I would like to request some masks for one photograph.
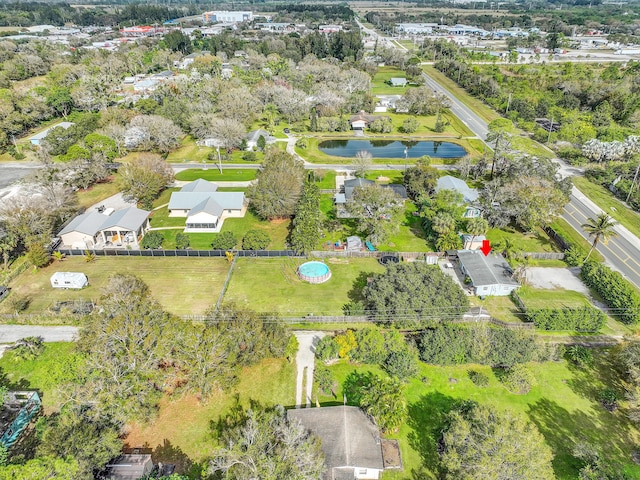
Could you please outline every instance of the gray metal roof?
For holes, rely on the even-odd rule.
[[[203,179],[197,179],[183,186],[180,191],[183,192],[213,192],[217,191],[218,187],[217,185],[213,183]]]
[[[210,197],[205,200],[193,208],[189,212],[189,216],[191,216],[201,212],[203,212],[219,217],[222,215],[224,209],[211,197]]]
[[[330,407],[298,409],[287,410],[287,414],[290,421],[298,420],[305,427],[320,438],[323,452],[325,456],[325,463],[327,470],[325,478],[332,480],[336,478],[335,473],[340,478],[339,472],[333,470],[343,467],[369,468],[383,470],[383,461],[380,438],[378,429],[371,421],[358,407],[350,406],[334,406]]]
[[[344,181],[345,196],[346,200],[350,200],[352,198],[354,189],[358,187],[364,187],[369,186],[375,184],[373,181],[361,178],[357,178],[348,180]]]
[[[452,176],[447,175],[439,178],[437,181],[436,192],[443,190],[451,190],[456,191],[462,194],[463,198],[466,203],[474,203],[479,197],[478,191],[469,187],[465,181]]]
[[[73,219],[60,231],[58,235],[62,235],[68,233],[76,231],[87,235],[92,236],[99,232],[101,227],[105,221],[107,217],[101,213],[95,212],[90,212],[88,213],[84,213],[77,216]]]
[[[168,208],[170,210],[190,210],[210,198],[214,200],[224,209],[241,210],[244,204],[244,192],[181,192],[172,192]]]
[[[252,142],[257,142],[260,136],[264,137],[266,142],[270,142],[275,141],[275,137],[271,136],[268,132],[262,129],[256,129],[258,130],[250,131],[246,136],[247,141]]]
[[[76,124],[72,122],[61,122],[48,128],[39,133],[34,135],[31,137],[29,137],[29,140],[39,140],[44,138],[49,134],[52,129],[59,127],[66,129]]]
[[[135,231],[141,227],[146,221],[150,213],[150,212],[133,207],[130,207],[126,209],[117,211],[107,217],[100,229],[103,230],[115,227],[120,227],[124,229]]]
[[[492,254],[485,256],[480,250],[461,250],[457,252],[459,261],[470,278],[474,287],[478,287],[492,285],[520,285],[512,277],[512,270],[501,254]]]

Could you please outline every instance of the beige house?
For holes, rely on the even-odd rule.
[[[57,234],[61,239],[63,247],[74,249],[87,249],[119,247],[139,248],[141,239],[150,227],[148,219],[150,212],[133,207],[107,214],[110,210],[104,213],[94,212],[84,213],[76,217]]]
[[[173,192],[168,206],[169,216],[174,217],[186,217],[184,232],[219,233],[226,218],[243,218],[247,209],[243,192],[217,192],[217,185],[202,179],[198,179],[183,186],[179,192]]]

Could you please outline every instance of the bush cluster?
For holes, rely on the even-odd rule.
[[[532,361],[557,360],[559,353],[554,347],[538,342],[533,332],[524,330],[515,330],[482,326],[450,325],[444,325],[425,330],[422,336],[419,347],[421,359],[428,363],[438,365],[448,365],[474,363],[489,365],[495,367],[510,367],[516,364]]]
[[[596,332],[600,330],[606,322],[606,316],[602,311],[590,306],[585,306],[578,308],[569,308],[567,307],[559,309],[555,308],[531,309],[527,309],[526,314],[526,320],[535,324],[536,328],[544,330],[567,330],[589,332]]]
[[[622,322],[626,324],[636,324],[640,319],[640,296],[629,282],[623,278],[621,274],[613,271],[604,265],[593,261],[588,261],[583,266],[581,272],[581,277],[585,284],[596,291],[603,299],[612,310],[611,315],[616,317]]]
[[[414,346],[409,344],[398,330],[391,330],[384,333],[376,327],[367,327],[355,331],[349,330],[334,337],[330,336],[323,337],[316,347],[315,354],[318,359],[327,362],[341,358],[360,363],[378,365],[390,375],[403,380],[418,374],[418,356]]]

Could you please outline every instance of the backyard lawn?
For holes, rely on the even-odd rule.
[[[154,449],[154,453],[162,460],[162,453],[171,450],[181,452],[192,461],[200,462],[210,457],[216,445],[213,439],[212,432],[221,416],[228,414],[239,404],[247,408],[252,400],[267,406],[277,405],[292,406],[295,402],[295,389],[296,383],[295,366],[282,359],[267,359],[252,367],[245,367],[239,376],[238,385],[225,391],[217,391],[205,404],[192,395],[165,397],[161,400],[159,413],[155,420],[146,424],[132,423],[129,427],[129,433],[124,441],[131,447],[147,445]],[[171,461],[172,457],[165,457],[164,462]],[[170,449],[165,446],[170,445]]]
[[[311,285],[299,279],[296,272],[298,266],[307,260],[299,258],[238,258],[229,286],[224,298],[225,302],[235,302],[261,312],[277,312],[287,316],[326,315],[343,315],[343,306],[359,295],[359,289],[354,290],[354,283],[357,279],[360,284],[366,281],[366,277],[372,273],[381,273],[385,268],[372,258],[327,258],[326,262],[332,274],[331,279],[322,284]]]
[[[5,352],[0,360],[0,374],[4,376],[4,384],[8,386],[10,390],[29,390],[38,389],[46,412],[49,413],[57,408],[64,399],[57,391],[57,385],[65,381],[66,371],[69,367],[71,355],[76,343],[69,342],[47,343],[43,352],[36,360],[17,360],[11,351]]]
[[[488,230],[486,237],[491,243],[493,248],[498,248],[495,246],[505,245],[505,240],[513,244],[516,251],[523,252],[559,252],[560,250],[556,245],[546,234],[543,230],[539,229],[530,233],[525,233],[517,230],[511,227],[505,227],[501,229],[493,228]]]
[[[86,209],[99,202],[120,192],[119,181],[120,176],[116,174],[108,178],[107,181],[93,185],[87,189],[83,189],[76,191],[76,197],[80,206],[81,207]]]
[[[585,306],[592,306],[591,302],[582,293],[571,290],[559,289],[540,289],[527,286],[523,286],[516,292],[528,309],[557,308],[577,308]]]
[[[228,266],[226,259],[217,258],[123,257],[99,257],[93,262],[87,263],[84,257],[68,257],[61,262],[55,262],[44,268],[36,270],[28,269],[10,283],[11,293],[7,301],[14,297],[29,297],[30,303],[26,313],[36,313],[46,311],[55,301],[90,300],[97,300],[113,273],[127,273],[136,275],[149,285],[151,293],[163,306],[169,312],[182,315],[203,313],[210,307],[216,303],[227,274]],[[53,289],[50,285],[50,275],[60,271],[82,272],[87,275],[90,285],[80,290]],[[5,312],[10,309],[9,302],[5,301],[0,304],[0,309]]]
[[[406,390],[409,417],[397,435],[390,436],[399,440],[404,468],[402,472],[385,472],[383,478],[387,480],[431,479],[442,478],[442,472],[437,471],[438,445],[446,414],[457,400],[466,399],[521,413],[536,424],[555,454],[553,466],[559,480],[575,479],[581,463],[570,455],[575,443],[586,440],[604,449],[603,455],[606,462],[619,461],[631,478],[639,478],[640,467],[631,461],[631,454],[640,439],[639,431],[627,420],[623,408],[611,413],[600,406],[596,399],[598,392],[606,386],[617,388],[618,384],[605,351],[595,351],[595,366],[577,369],[565,361],[529,364],[538,382],[527,395],[510,394],[497,379],[494,371],[489,367],[473,365],[439,367],[422,364],[420,378],[411,380]],[[365,365],[357,367],[342,363],[329,367],[338,385],[335,397],[322,396],[318,399],[322,405],[342,404],[343,394],[341,387],[348,374],[354,370],[381,373],[377,367]],[[476,387],[467,376],[470,369],[484,372],[491,380],[486,388]]]

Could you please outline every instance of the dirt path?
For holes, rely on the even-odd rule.
[[[305,368],[306,370],[306,382],[305,401],[304,405],[308,407],[311,405],[313,379],[315,359],[315,346],[318,342],[327,333],[316,331],[295,331],[294,333],[298,339],[299,347],[296,358],[297,371],[296,390],[296,408],[301,408],[303,399],[303,387],[305,376]]]

